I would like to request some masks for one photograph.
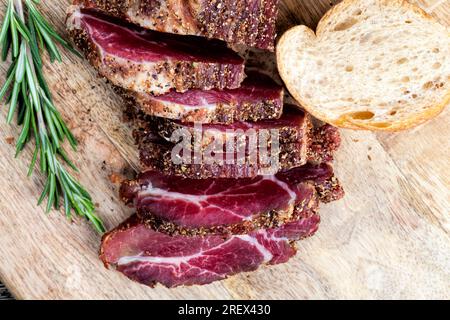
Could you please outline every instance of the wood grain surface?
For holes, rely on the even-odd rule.
[[[450,185],[449,170],[450,130],[448,109],[436,119],[411,131],[393,134],[378,134],[367,132],[343,131],[343,146],[337,155],[336,170],[348,194],[344,200],[323,207],[321,228],[316,236],[298,244],[299,254],[287,264],[262,268],[254,273],[239,275],[221,282],[201,287],[166,289],[160,286],[154,289],[135,284],[116,272],[105,270],[97,256],[100,238],[86,222],[78,219],[70,224],[60,212],[52,212],[48,215],[35,203],[44,181],[37,173],[28,181],[25,177],[31,155],[29,149],[16,161],[10,137],[18,137],[19,128],[5,126],[6,107],[1,107],[0,151],[0,278],[18,299],[118,299],[122,298],[135,299],[266,299],[407,298],[450,298]],[[70,154],[82,173],[78,177],[91,193],[98,206],[98,213],[110,229],[131,214],[130,210],[121,205],[117,193],[117,177],[130,176],[137,163],[137,157],[128,125],[122,121],[121,100],[84,60],[65,54],[62,63],[46,64],[46,73],[54,95],[54,100],[80,141],[79,153]],[[314,26],[327,9],[338,1],[312,0],[285,0],[281,6],[280,29],[302,23]],[[46,0],[39,6],[53,24],[65,35],[64,18],[68,0]],[[437,0],[416,1],[444,23],[450,23],[450,2]],[[8,64],[1,64],[0,75],[2,79]],[[2,12],[6,1],[1,0]]]

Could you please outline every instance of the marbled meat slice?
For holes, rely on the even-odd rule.
[[[245,77],[244,66],[244,60],[222,42],[218,40],[209,40],[199,37],[191,37],[168,34],[143,29],[100,14],[95,11],[82,9],[72,5],[67,20],[67,29],[74,42],[85,54],[90,63],[96,68],[100,75],[106,78],[113,84],[121,88],[135,92],[159,95],[172,91],[184,92],[190,89],[198,89],[207,90],[215,88],[219,89],[238,88]]]

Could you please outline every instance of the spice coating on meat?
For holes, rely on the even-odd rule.
[[[183,176],[194,179],[223,178],[250,178],[262,175],[268,175],[273,174],[281,170],[287,170],[305,164],[307,159],[299,152],[301,145],[297,144],[286,144],[280,146],[280,152],[274,152],[268,151],[269,160],[263,162],[258,154],[256,157],[248,154],[242,155],[231,153],[216,154],[214,160],[200,160],[196,163],[195,153],[191,153],[186,159],[182,150],[178,153],[173,152],[174,145],[161,140],[150,142],[140,145],[139,153],[141,166],[142,171],[153,170],[162,172],[167,175]]]
[[[170,221],[161,219],[144,210],[137,214],[149,224],[156,231],[170,235],[197,236],[220,235],[224,236],[237,235],[245,235],[260,230],[278,228],[286,224],[295,222],[307,218],[316,213],[319,205],[317,195],[308,200],[306,199],[300,204],[294,207],[292,211],[288,210],[284,211],[276,210],[259,214],[255,214],[252,219],[246,220],[242,222],[233,224],[212,226],[188,227],[180,225]],[[305,195],[305,199],[309,197],[311,193]],[[223,223],[223,221],[218,223]]]
[[[341,137],[338,129],[337,128],[327,124],[319,127],[314,128],[311,137],[310,146],[308,152],[308,157],[311,161],[320,163],[321,162],[330,162],[334,160],[334,153],[338,150],[341,145]]]
[[[153,132],[157,134],[168,142],[177,143],[178,139],[174,133],[180,130],[184,130],[192,136],[198,133],[202,133],[201,144],[204,149],[215,143],[222,143],[226,145],[231,140],[241,147],[244,145],[249,149],[248,142],[240,138],[247,132],[253,132],[258,135],[265,131],[277,130],[278,141],[282,145],[293,144],[297,144],[297,150],[291,150],[294,152],[301,152],[306,159],[306,147],[309,142],[312,128],[312,124],[310,116],[303,111],[293,106],[285,106],[284,111],[281,117],[276,119],[262,120],[256,122],[246,121],[236,121],[230,124],[202,124],[200,128],[199,123],[184,123],[163,118],[155,117],[144,117],[140,114],[136,115],[135,119],[135,123],[141,132]],[[140,137],[137,133],[138,140],[137,143],[143,142],[144,137]],[[191,141],[193,143],[198,141]]]
[[[232,44],[240,44],[273,51],[276,35],[276,20],[278,12],[277,8],[279,0],[111,0],[75,0],[73,3],[81,6],[102,11],[108,14],[128,21],[149,29],[164,32],[187,35],[195,35],[219,39]]]
[[[278,149],[271,149],[269,144],[267,150],[270,161],[260,161],[263,154],[252,147],[256,144],[245,138],[243,148],[238,139],[234,139],[234,153],[227,153],[227,148],[219,154],[221,143],[219,148],[216,143],[211,143],[212,147],[204,146],[209,144],[210,138],[204,131],[200,138],[200,148],[194,149],[196,140],[191,144],[190,140],[178,144],[169,142],[154,132],[159,127],[146,119],[138,116],[134,121],[138,128],[133,132],[139,149],[142,171],[153,170],[160,171],[168,175],[177,175],[195,179],[220,178],[251,178],[259,175],[274,174],[281,170],[287,170],[304,165],[308,162],[320,163],[332,161],[335,153],[340,144],[340,136],[338,130],[328,125],[313,129],[309,120],[295,128],[281,121],[277,120],[269,120],[260,124],[261,128],[280,128]],[[211,150],[215,151],[215,158],[208,158]],[[288,141],[292,141],[296,138],[300,139],[295,142],[282,143]],[[175,151],[175,145],[184,147]],[[197,157],[194,150],[201,153]],[[258,122],[253,125],[258,129]],[[243,123],[236,123],[240,127]],[[267,143],[271,143],[270,137]]]
[[[260,177],[253,179],[220,179],[196,180],[162,176],[155,172],[148,172],[140,176],[139,181],[129,181],[123,184],[121,191],[121,197],[128,203],[133,203],[141,216],[153,216],[186,228],[218,227],[247,222],[253,224],[253,220],[257,220],[262,216],[271,216],[278,213],[277,220],[290,219],[294,214],[294,207],[304,208],[315,207],[316,194],[314,187],[307,183],[292,186],[288,186],[274,177]]]
[[[190,179],[174,176],[166,176],[154,171],[145,172],[135,180],[125,181],[120,190],[120,196],[125,203],[133,205],[140,216],[147,218],[154,217],[159,221],[169,222],[176,226],[168,225],[168,229],[196,234],[209,233],[214,229],[224,232],[238,233],[246,232],[263,227],[267,228],[277,226],[287,221],[293,221],[303,216],[304,212],[318,209],[320,194],[327,190],[337,198],[342,196],[342,192],[336,192],[338,188],[328,189],[335,179],[332,167],[326,164],[318,165],[309,164],[305,166],[271,176],[260,176],[255,178],[239,179],[206,179],[200,180]],[[199,229],[192,231],[187,229]]]
[[[176,120],[186,123],[217,123],[228,124],[238,121],[257,121],[267,119],[277,119],[281,117],[283,110],[283,88],[267,76],[256,72],[250,72],[240,88],[220,90],[216,89],[208,90],[202,90],[194,89],[181,93],[173,91],[159,96],[130,92],[116,88],[116,91],[124,97],[130,109],[136,108],[148,115],[168,119]]]
[[[89,61],[98,71],[102,75],[115,85],[127,90],[143,94],[161,95],[173,90],[184,92],[191,88],[206,90],[213,89],[238,88],[245,77],[243,60],[223,43],[219,41],[211,41],[196,37],[185,37],[143,30],[101,15],[91,11],[80,10],[73,6],[67,19],[67,27],[74,42],[85,54]]]

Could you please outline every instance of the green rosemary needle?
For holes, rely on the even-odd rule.
[[[61,145],[66,139],[75,151],[78,143],[53,103],[50,91],[42,71],[43,63],[41,58],[42,50],[46,49],[52,62],[56,60],[61,62],[61,56],[56,43],[76,53],[64,39],[60,37],[53,28],[38,11],[35,6],[40,0],[9,0],[0,34],[1,55],[3,62],[11,52],[11,65],[6,75],[6,80],[0,91],[0,100],[6,99],[9,104],[9,111],[6,118],[8,125],[17,113],[18,123],[22,128],[16,144],[16,157],[20,154],[30,141],[34,139],[34,151],[29,169],[28,176],[32,174],[38,160],[41,172],[46,175],[46,181],[44,189],[38,201],[39,205],[47,198],[47,213],[54,207],[58,210],[62,202],[67,217],[72,220],[72,210],[78,215],[87,218],[100,233],[105,231],[102,221],[95,214],[95,207],[89,194],[65,168],[64,164],[77,171]]]

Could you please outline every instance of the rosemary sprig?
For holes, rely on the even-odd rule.
[[[43,73],[42,49],[46,49],[52,62],[56,60],[61,62],[61,55],[55,43],[58,43],[71,51],[75,52],[65,40],[61,38],[35,7],[41,0],[9,0],[0,34],[1,56],[4,62],[11,51],[11,65],[7,73],[5,82],[0,91],[0,102],[5,96],[10,108],[7,117],[8,125],[13,119],[16,113],[18,122],[22,129],[16,144],[16,157],[20,154],[28,143],[34,138],[34,151],[29,168],[28,177],[32,174],[38,159],[41,172],[45,174],[47,179],[44,189],[38,201],[39,206],[47,197],[47,213],[51,210],[52,206],[58,209],[63,202],[66,217],[72,219],[72,209],[77,215],[87,218],[99,232],[104,232],[103,222],[95,215],[95,207],[89,194],[63,166],[64,163],[76,171],[76,167],[69,159],[61,144],[67,139],[74,151],[78,143],[53,103],[51,94]]]

